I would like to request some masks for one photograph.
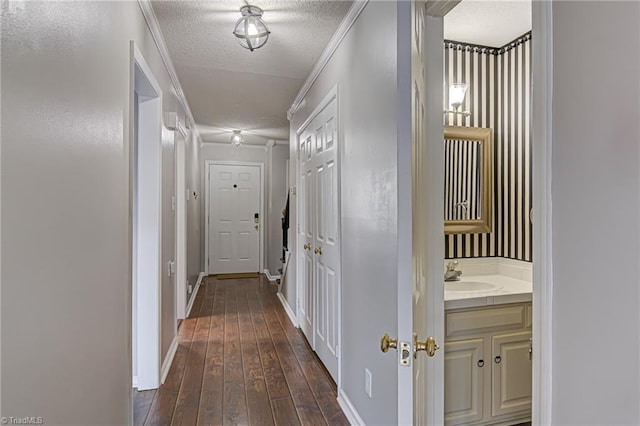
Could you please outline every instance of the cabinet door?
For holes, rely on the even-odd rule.
[[[509,334],[497,335],[492,337],[492,349],[493,359],[491,363],[492,369],[492,416],[520,413],[531,410],[532,389],[532,364],[529,355],[531,332],[520,332]]]
[[[490,368],[489,361],[484,359],[484,339],[480,338],[445,343],[445,425],[458,425],[477,421],[483,419],[483,401],[484,369]]]

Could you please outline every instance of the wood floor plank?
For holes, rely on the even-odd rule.
[[[337,391],[327,372],[313,353],[301,331],[293,327],[291,323],[283,309],[275,309],[283,329],[287,330],[286,334],[294,350],[298,360],[326,421],[331,425],[349,425],[348,421],[337,401]]]
[[[293,327],[276,296],[277,287],[262,276],[257,278],[218,281],[213,277],[206,277],[196,297],[190,317],[182,322],[178,336],[179,346],[165,383],[153,394],[136,395],[134,424],[163,425],[193,424],[206,425],[238,424],[265,425],[344,425],[348,424],[336,400],[336,387],[298,329]]]
[[[192,338],[192,342],[185,367],[185,371],[180,388],[177,399],[172,420],[172,425],[196,425],[197,419],[207,346],[208,342],[212,310],[213,310],[213,294],[210,288],[206,287],[200,290],[204,293],[203,301],[199,304],[200,308]]]
[[[249,305],[251,313],[252,320],[258,343],[258,347],[263,368],[268,391],[270,399],[274,399],[290,397],[289,389],[278,357],[266,323],[260,302],[259,303],[257,292],[252,292],[247,295]]]
[[[224,285],[225,291],[225,337],[224,360],[224,391],[223,414],[223,424],[235,425],[240,424],[244,424],[248,422],[248,413],[246,399],[246,390],[244,384],[244,376],[239,332],[238,325],[237,299],[236,289],[233,285],[235,280],[226,280],[218,285]]]
[[[248,412],[250,424],[269,426],[274,424],[272,411],[261,361],[256,340],[255,334],[247,297],[247,293],[256,290],[253,285],[249,290],[238,290],[238,295],[237,299],[238,307],[238,318],[241,344],[246,395],[246,399],[248,402]]]
[[[225,311],[225,305],[224,290],[213,280],[208,283],[214,293],[214,298],[203,377],[201,394],[199,403],[198,414],[198,425],[217,425],[222,424],[223,414],[223,403],[224,381],[223,371],[224,355],[224,331],[225,323],[224,319]]]
[[[134,426],[143,425],[147,417],[154,399],[157,390],[139,391],[134,389],[133,394],[134,420]]]
[[[264,309],[266,321],[283,368],[284,373],[291,392],[292,398],[302,424],[307,425],[320,425],[327,424],[322,413],[308,384],[292,348],[281,325],[275,310],[275,306],[270,299],[261,298],[261,303],[264,302],[266,307]]]
[[[288,426],[292,426],[301,425],[300,421],[297,415],[295,407],[291,398],[289,397],[275,399],[271,401],[273,413],[276,425]]]

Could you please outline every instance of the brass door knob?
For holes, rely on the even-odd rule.
[[[384,353],[388,352],[389,348],[393,348],[396,349],[397,347],[397,339],[391,339],[388,334],[385,333],[382,337],[381,339],[381,343],[380,347],[382,352]]]
[[[314,250],[315,255],[316,254],[322,255],[323,251],[322,250],[322,246],[320,246],[318,247]]]
[[[306,250],[310,250],[311,248],[311,244],[309,243],[305,244],[304,245],[304,249]]]
[[[425,351],[429,357],[433,357],[436,351],[440,348],[433,337],[429,337],[423,342],[419,341],[417,337],[417,333],[414,333],[414,358],[416,358],[418,351]]]
[[[257,224],[253,226],[255,227],[254,228],[257,230],[259,229],[259,225]]]

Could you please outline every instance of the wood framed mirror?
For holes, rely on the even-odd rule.
[[[462,233],[486,233],[492,231],[494,186],[493,141],[492,129],[488,128],[445,126],[444,134],[445,152],[445,191],[444,226],[445,234]]]

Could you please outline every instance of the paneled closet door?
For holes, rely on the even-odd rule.
[[[334,100],[320,113],[312,123],[315,139],[313,160],[315,180],[315,219],[314,239],[316,307],[315,342],[314,349],[333,378],[337,381],[338,363],[339,300],[340,278],[339,266],[340,258],[339,246],[338,189],[337,150],[336,102]]]
[[[300,160],[299,207],[299,227],[298,238],[300,274],[302,283],[299,287],[301,293],[299,297],[299,322],[302,330],[312,347],[314,346],[313,338],[314,318],[314,265],[313,241],[314,205],[314,181],[315,177],[311,160],[312,156],[312,146],[313,138],[311,132],[304,132],[300,140],[300,148],[299,152]]]

